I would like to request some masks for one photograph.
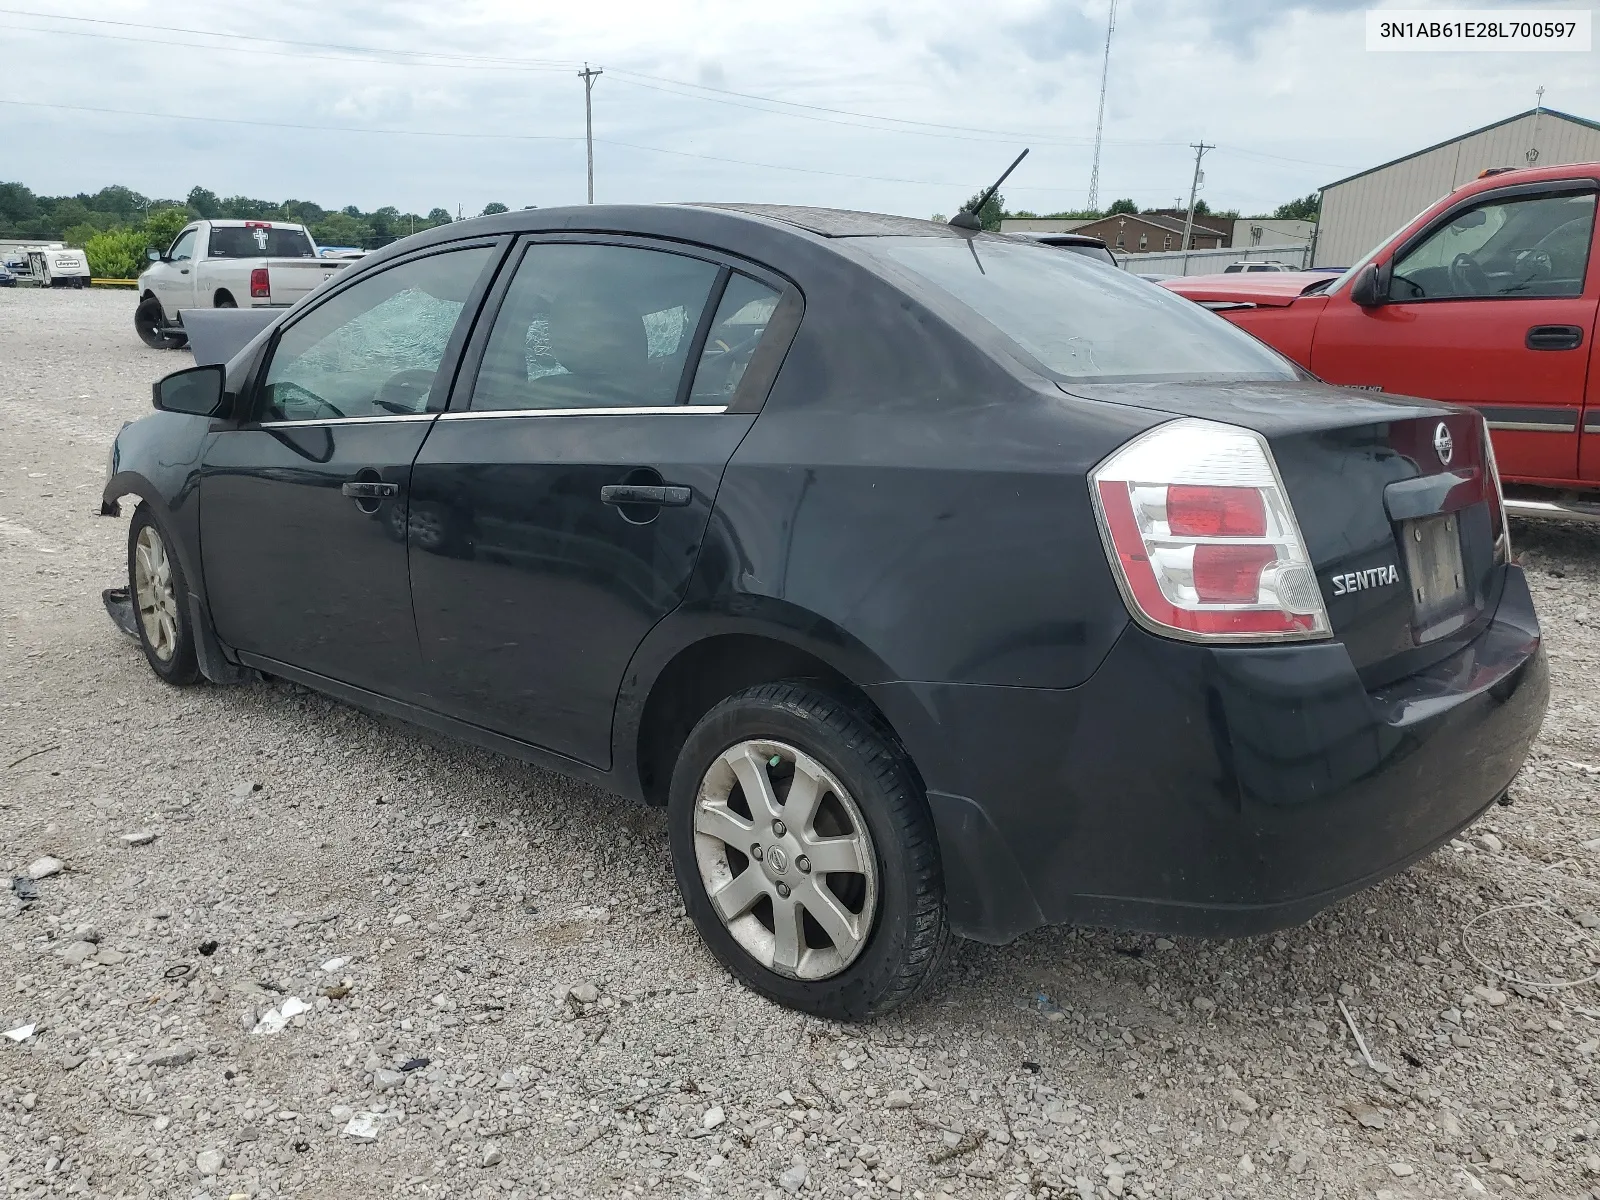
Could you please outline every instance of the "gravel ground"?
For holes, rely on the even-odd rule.
[[[280,684],[168,689],[105,617],[97,593],[123,573],[127,522],[96,516],[107,446],[121,422],[148,410],[148,382],[189,359],[138,344],[127,292],[48,293],[0,291],[0,867],[9,878],[47,854],[64,864],[28,904],[0,890],[0,1031],[32,1026],[31,1037],[0,1040],[0,1196],[240,1197],[1047,1196],[1274,1197],[1577,1196],[1600,1183],[1600,1126],[1594,1087],[1600,1016],[1597,988],[1513,985],[1582,979],[1600,965],[1591,930],[1600,924],[1600,739],[1595,704],[1600,533],[1559,525],[1513,529],[1545,620],[1556,690],[1542,737],[1508,804],[1412,871],[1277,937],[1216,943],[1051,929],[1002,949],[963,944],[930,1000],[865,1028],[833,1025],[779,1009],[733,985],[700,945],[674,894],[662,814]],[[1340,1010],[1343,1003],[1381,1071],[1367,1066]]]

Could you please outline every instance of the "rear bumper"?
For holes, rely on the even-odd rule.
[[[1071,691],[905,684],[870,689],[920,765],[939,830],[952,922],[967,937],[1001,943],[1041,924],[1071,922],[1170,933],[1241,936],[1301,922],[1331,902],[1401,869],[1467,825],[1507,789],[1524,759],[1547,705],[1548,674],[1526,579],[1512,566],[1496,616],[1475,642],[1418,675],[1369,693],[1340,643],[1215,649],[1173,642],[1130,626],[1092,679]]]

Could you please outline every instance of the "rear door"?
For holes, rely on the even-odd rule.
[[[219,433],[206,451],[200,498],[202,560],[212,613],[221,639],[243,652],[387,696],[410,700],[423,690],[407,576],[406,509],[412,462],[443,401],[498,248],[492,242],[435,249],[366,275],[298,315],[277,333],[262,368],[250,419]]]
[[[527,242],[490,305],[497,317],[481,324],[454,399],[425,442],[413,471],[410,522],[412,598],[435,705],[450,714],[598,767],[609,767],[613,707],[626,665],[649,629],[680,602],[688,583],[725,465],[756,417],[739,388],[785,284],[753,270],[734,271],[711,254],[637,239],[549,238]]]
[[[1600,287],[1600,267],[1592,253],[1595,236],[1596,183],[1587,179],[1482,194],[1451,210],[1399,248],[1390,266],[1389,303],[1366,310],[1350,302],[1347,290],[1331,297],[1316,330],[1310,368],[1326,380],[1477,407],[1489,422],[1502,475],[1507,479],[1538,482],[1572,481],[1579,476],[1579,435]]]

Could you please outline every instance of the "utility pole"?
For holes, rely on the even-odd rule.
[[[1110,48],[1114,29],[1117,0],[1110,0],[1107,32],[1104,53],[1091,177],[1089,186],[1087,206],[1089,210],[1097,210],[1100,164],[1104,115],[1108,82]]]
[[[1184,252],[1183,267],[1183,274],[1187,276],[1188,257],[1191,245],[1197,193],[1202,178],[1201,161],[1205,152],[1216,146],[1202,143],[1190,144],[1196,151],[1195,164],[1183,236],[1182,248]]]
[[[586,62],[585,67],[578,75],[584,80],[585,90],[586,141],[587,153],[587,203],[594,204],[594,168],[592,122],[592,89],[594,79],[603,74],[602,69],[591,69]]]
[[[1537,144],[1539,124],[1539,120],[1542,110],[1542,98],[1546,88],[1541,84],[1536,90],[1536,106],[1533,113],[1533,123],[1529,148],[1524,156],[1530,168],[1535,166],[1539,155]]]

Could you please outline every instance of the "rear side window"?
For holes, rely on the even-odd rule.
[[[719,271],[712,263],[665,251],[613,245],[546,243],[529,246],[503,301],[483,357],[470,406],[475,410],[579,409],[670,406],[676,402],[688,355]]]
[[[268,257],[311,258],[314,254],[310,239],[303,230],[258,225],[243,227],[213,227],[210,233],[208,256],[214,258],[251,258]]]
[[[689,399],[693,405],[726,405],[730,403],[776,308],[780,294],[774,289],[742,274],[734,273],[730,277],[712,322],[699,362]]]
[[[1126,272],[1106,270],[1077,256],[992,238],[878,238],[868,252],[910,270],[992,324],[1053,375],[1066,380],[1145,381],[1188,379],[1245,380],[1287,380],[1300,378],[1295,366],[1262,343],[1196,304]]]

